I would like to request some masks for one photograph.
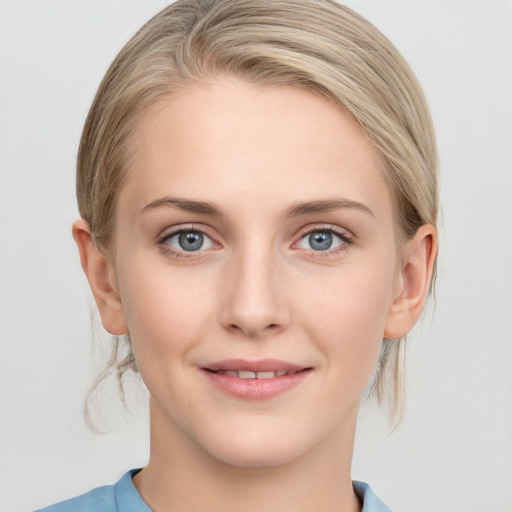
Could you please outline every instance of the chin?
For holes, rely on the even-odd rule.
[[[300,456],[300,450],[296,451],[284,450],[277,451],[268,446],[261,449],[261,447],[250,446],[236,447],[233,446],[226,450],[220,450],[213,454],[217,460],[229,465],[241,468],[267,468],[283,466],[291,462]]]
[[[283,428],[275,425],[256,425],[251,428],[247,428],[228,435],[224,434],[221,438],[217,438],[213,443],[204,443],[211,445],[207,447],[203,445],[212,456],[222,462],[233,466],[250,468],[265,467],[277,467],[292,462],[310,449],[310,441],[305,433],[287,431],[287,436],[282,436]]]

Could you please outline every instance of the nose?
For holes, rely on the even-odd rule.
[[[286,302],[282,280],[282,274],[277,263],[270,253],[271,251],[252,250],[249,246],[242,254],[235,255],[227,266],[221,292],[222,297],[221,322],[226,329],[235,334],[240,334],[252,339],[256,339],[279,333],[284,330],[289,322],[290,313]]]

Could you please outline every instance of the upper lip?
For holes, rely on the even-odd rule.
[[[229,359],[207,364],[202,368],[213,371],[224,371],[228,370],[235,371],[241,371],[264,372],[284,370],[289,371],[298,371],[306,369],[307,367],[276,359],[265,359],[253,361],[249,361],[241,359]]]

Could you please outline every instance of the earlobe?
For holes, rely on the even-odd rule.
[[[414,237],[408,241],[403,251],[403,257],[401,273],[398,277],[400,281],[400,291],[391,305],[387,320],[384,334],[384,338],[399,338],[407,335],[421,315],[427,298],[438,249],[437,234],[436,228],[430,224],[425,224],[419,228]]]
[[[80,254],[81,265],[86,275],[97,305],[104,328],[110,333],[116,335],[126,334],[128,330],[121,300],[116,288],[114,268],[109,260],[96,246],[93,242],[89,225],[84,219],[79,219],[73,224],[72,233]]]

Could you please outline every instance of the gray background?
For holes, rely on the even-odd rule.
[[[362,412],[354,459],[354,477],[370,482],[382,499],[399,512],[506,512],[512,501],[512,328],[512,2],[506,0],[356,0],[346,2],[382,29],[408,59],[423,84],[433,112],[440,146],[442,206],[440,268],[436,303],[411,337],[408,358],[408,406],[403,426],[391,436],[379,409],[367,406]],[[122,411],[114,386],[106,387],[100,399],[109,432],[99,436],[88,431],[82,420],[83,397],[106,356],[101,350],[109,341],[100,337],[92,350],[91,298],[69,230],[77,214],[74,197],[74,163],[82,124],[98,83],[115,54],[138,27],[168,2],[159,0],[0,0],[0,443],[0,511],[26,511],[116,480],[127,469],[145,464],[148,450],[147,410],[144,391],[134,385],[131,394],[132,413]]]

